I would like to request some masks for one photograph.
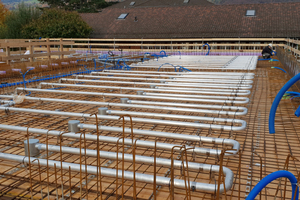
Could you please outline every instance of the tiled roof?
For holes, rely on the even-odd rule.
[[[251,0],[251,2],[248,0],[221,0],[219,4],[223,5],[234,4],[249,4],[249,3],[253,4],[270,3],[281,3],[296,2],[300,2],[300,0]]]
[[[148,7],[153,7],[180,6],[200,5],[206,5],[204,6],[214,5],[213,3],[209,2],[206,0],[189,0],[189,2],[188,3],[184,3],[184,0],[125,0],[125,1],[117,3],[110,7],[111,8],[129,8]],[[130,4],[131,2],[135,2],[135,3],[132,7]]]
[[[164,7],[119,8],[105,9],[100,13],[91,13],[81,14],[82,18],[95,30],[90,37],[99,38],[182,38],[223,37],[300,37],[300,3],[274,3],[270,4],[233,5],[197,6],[186,6]],[[256,16],[250,17],[245,16],[247,10],[256,10]],[[125,20],[117,20],[118,16],[123,13],[129,13]]]

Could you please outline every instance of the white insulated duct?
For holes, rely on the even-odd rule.
[[[165,120],[154,119],[144,118],[137,118],[135,117],[131,119],[133,122],[142,123],[154,124],[165,125],[171,125],[187,127],[194,128],[199,128],[215,130],[228,131],[240,131],[245,129],[246,127],[246,123],[244,120],[234,119],[226,119],[206,117],[199,117],[199,119],[201,119],[213,122],[219,122],[234,123],[240,124],[240,126],[226,125],[211,124],[199,123],[188,122]],[[22,112],[42,114],[73,117],[84,118],[95,118],[95,115],[93,115],[82,113],[67,112],[55,111],[44,110],[32,109],[20,108],[4,107],[0,107],[0,111],[1,110],[8,112],[11,111]],[[118,116],[97,115],[98,120],[99,119],[112,120],[119,120],[119,116]],[[129,118],[125,118],[125,121],[129,121]]]
[[[218,96],[196,95],[180,94],[162,93],[149,93],[143,92],[142,95],[149,96],[166,96],[177,97],[196,98],[200,98],[217,99],[236,100],[245,101],[243,102],[247,103],[249,102],[249,98],[245,97],[240,97],[222,96]],[[87,85],[65,84],[47,83],[40,83],[40,86],[45,85],[55,86],[64,87],[86,88],[97,88],[108,89],[111,87],[107,86],[101,86],[91,85]],[[137,88],[134,90],[139,90],[144,88]],[[181,91],[186,93],[188,93],[185,91]],[[121,90],[122,90],[122,88],[118,88]],[[160,90],[155,90],[158,91]],[[117,88],[116,86],[115,88]],[[165,92],[164,90],[163,92]]]
[[[162,86],[181,87],[186,87],[205,88],[215,88],[219,89],[223,88],[224,89],[243,90],[251,89],[252,87],[252,85],[232,84],[212,84],[186,83],[182,83],[170,82],[172,83],[166,82],[168,81],[162,83],[144,82],[136,82],[116,81],[99,80],[79,79],[71,79],[61,78],[59,81],[60,84],[63,81],[85,82],[100,83],[122,84],[135,85],[151,85]]]
[[[171,92],[180,93],[199,94],[208,94],[231,95],[236,95],[234,96],[246,95],[250,94],[250,91],[248,89],[246,93],[237,92],[233,92],[231,89],[230,92],[225,92],[221,90],[216,90],[212,89],[208,91],[197,91],[187,90],[189,91],[180,88],[172,89],[161,89],[157,87],[155,87],[155,89],[146,88],[138,87],[128,87],[108,86],[93,85],[73,84],[67,84],[55,83],[51,83],[41,82],[38,88],[42,90],[42,86],[50,86],[55,87],[53,86],[68,87],[76,87],[95,88],[108,89],[121,90],[119,91],[126,90],[134,90],[138,91],[143,90],[143,91],[162,92]]]
[[[129,77],[103,76],[82,75],[72,75],[75,76],[77,80],[77,78],[88,78],[93,79],[97,78],[102,79],[124,80],[129,80],[146,81],[150,82],[159,81],[178,82],[197,83],[224,83],[229,84],[227,83],[234,84],[250,84],[254,82],[251,80],[235,80],[221,79],[215,78],[217,79],[200,79],[182,78],[165,79],[147,78],[137,78]]]
[[[238,142],[234,140],[217,138],[203,137],[196,136],[182,135],[191,139],[191,141],[198,139],[199,142],[204,142],[232,146],[232,150],[226,151],[225,156],[232,156],[237,154],[239,150],[240,146]],[[31,133],[47,135],[54,136],[58,136],[62,135],[62,137],[77,139],[80,139],[80,134],[72,132],[68,132],[66,133],[62,131],[58,131],[43,129],[32,128],[28,128],[28,132]],[[204,155],[211,156],[216,156],[221,154],[221,150],[188,146],[185,148],[191,148],[187,152]],[[123,140],[116,137],[103,136],[99,135],[99,141],[102,142],[117,144],[118,142],[122,145]],[[27,127],[24,127],[8,125],[0,124],[0,129],[14,131],[27,132]],[[177,146],[181,146],[183,145],[156,142],[157,148],[159,149],[171,151],[173,147]],[[155,146],[155,142],[151,141],[137,140],[135,145],[139,147],[154,148]],[[99,126],[100,131],[101,130],[119,132],[123,128],[115,127],[111,127]],[[96,129],[96,125],[81,124],[76,122],[75,126],[79,127],[82,129]],[[142,131],[137,132],[133,132],[136,134],[154,136],[160,132]],[[86,141],[87,140],[97,141],[97,135],[93,135],[85,134]],[[125,138],[124,142],[126,146],[127,145],[132,145],[135,140],[133,141],[130,139]],[[167,133],[161,132],[163,134],[159,137],[165,137],[170,138]],[[126,133],[131,133],[131,129],[125,128]],[[178,134],[174,134],[178,138],[183,137]],[[174,150],[179,151],[176,147]]]
[[[152,96],[136,95],[126,94],[106,93],[87,92],[77,91],[57,90],[38,89],[32,88],[16,88],[16,90],[20,90],[24,92],[28,91],[35,92],[55,93],[66,94],[79,95],[77,94],[84,95],[91,95],[113,97],[132,98],[145,99],[164,100],[180,101],[189,102],[204,102],[211,103],[230,104],[247,104],[249,101],[249,99],[241,101],[231,100],[223,100],[205,99],[187,98],[167,97]]]
[[[48,151],[53,152],[60,152],[69,154],[80,155],[80,150],[82,155],[86,155],[92,157],[97,157],[97,151],[88,149],[82,149],[62,146],[62,147],[53,145],[48,145]],[[210,173],[212,172],[219,173],[219,166],[192,162],[187,162],[189,170],[198,172],[200,171]],[[124,160],[122,154],[122,153],[111,152],[105,151],[99,151],[100,158],[103,158],[115,160],[118,158],[119,160],[123,160],[127,162],[133,162],[133,154],[124,154]],[[232,187],[233,181],[234,176],[232,171],[226,167],[223,167],[223,172],[225,176],[225,181],[226,191]],[[155,163],[154,162],[154,157],[135,155],[135,163],[151,164]],[[156,158],[156,165],[161,166],[167,167],[171,167],[171,160],[162,158]],[[173,160],[173,166],[178,169],[182,169],[183,167],[187,167],[186,162],[182,163],[182,160]],[[34,147],[40,150],[47,150],[47,145],[38,143]]]
[[[244,76],[253,76],[256,74],[247,72],[248,73],[242,72],[206,72],[202,71],[196,72],[198,71],[186,72],[173,72],[155,71],[138,71],[136,70],[132,71],[116,70],[112,70],[104,69],[103,72],[119,73],[138,73],[155,74],[166,74],[183,75],[222,75],[237,76],[243,77]]]
[[[47,98],[33,97],[25,96],[24,98],[25,100],[34,101],[47,102],[68,103],[82,104],[95,105],[103,106],[116,107],[121,107],[145,109],[161,110],[176,111],[186,112],[203,113],[209,114],[224,115],[246,115],[248,111],[246,107],[226,106],[221,106],[200,104],[196,104],[195,107],[203,108],[207,108],[205,109],[199,109],[181,108],[179,107],[161,106],[137,105],[131,103],[135,103],[135,101],[127,100],[127,103],[110,103],[106,102],[88,101],[87,101],[64,99]],[[0,98],[13,98],[13,95],[0,95]],[[8,102],[15,103],[12,101],[6,101]],[[175,106],[182,106],[179,104]],[[141,102],[144,103],[150,103],[148,102]],[[182,104],[185,105],[190,105],[188,104]],[[213,110],[214,109],[220,109],[218,110]],[[208,109],[212,109],[212,110],[208,110]]]
[[[135,73],[135,71],[132,71],[130,74],[113,72],[105,72],[101,71],[103,72],[92,72],[89,74],[94,75],[92,74],[99,75],[113,75],[132,76],[140,76],[155,77],[176,78],[195,78],[216,79],[220,78],[221,79],[228,79],[233,80],[238,79],[236,80],[252,79],[255,77],[251,76],[247,76],[249,75],[241,76],[243,75],[239,76],[226,75],[226,73],[225,73],[221,75],[203,75],[181,74],[168,75],[162,74],[157,75],[153,74],[148,74],[146,70],[145,73]]]
[[[42,159],[38,159],[38,161],[30,163],[33,165],[39,165],[44,167],[48,166],[53,169],[55,165],[59,169],[69,170],[71,168],[72,171],[80,172],[81,171],[87,171],[88,174],[92,174],[97,175],[99,170],[99,168],[95,166],[87,165],[88,166],[72,163],[62,162],[58,161]],[[189,181],[190,188],[192,191],[205,192],[216,193],[217,184],[199,183],[199,182]],[[12,161],[20,163],[29,163],[29,158],[27,157],[12,154],[0,153],[0,159]],[[135,173],[136,182],[140,182],[152,184],[154,181],[154,176],[152,175],[137,173]],[[111,169],[102,167],[100,167],[100,171],[102,176],[111,177],[117,177],[117,172],[115,169]],[[171,179],[166,177],[156,176],[156,184],[163,186],[170,186]],[[118,170],[118,178],[122,178],[123,174],[126,180],[133,180],[134,174],[133,172],[127,171]],[[227,179],[228,183],[227,185],[225,181],[226,190],[229,190],[231,188],[233,180],[233,175],[230,173],[228,168],[224,168],[224,172],[229,178]],[[174,188],[186,189],[186,184],[184,180],[174,179]],[[224,193],[224,186],[225,185],[221,184],[220,189],[220,193]],[[218,166],[211,165],[213,171],[218,171]],[[37,158],[31,157],[30,160],[31,161],[35,160]]]

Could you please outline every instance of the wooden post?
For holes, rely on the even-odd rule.
[[[33,52],[33,46],[29,40],[30,43],[29,48],[30,52],[30,56],[29,60],[30,58],[30,62],[33,62],[33,57],[34,59]]]
[[[64,39],[60,38],[60,52],[63,52],[63,40]],[[61,54],[61,58],[64,58],[64,56],[65,55]]]
[[[50,46],[49,42],[50,42],[49,38],[46,39],[47,44],[47,48],[48,60],[52,59],[51,58],[51,53]]]
[[[8,45],[6,48],[6,54],[7,58],[8,58],[6,62],[8,63],[6,64],[10,64],[10,59],[7,57],[10,57],[10,48]]]

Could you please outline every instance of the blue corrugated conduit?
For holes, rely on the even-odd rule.
[[[246,200],[254,200],[256,196],[260,193],[263,188],[264,188],[270,183],[274,180],[275,180],[282,177],[288,178],[290,180],[292,187],[292,196],[291,200],[298,200],[299,198],[299,188],[297,184],[297,180],[296,178],[291,172],[282,170],[283,171],[277,171],[272,173],[268,175],[259,182],[251,191],[247,197]],[[295,195],[296,193],[296,197]]]
[[[52,80],[54,79],[68,77],[68,76],[84,74],[89,73],[96,71],[102,71],[102,69],[97,69],[99,70],[95,70],[79,71],[72,71],[71,73],[67,74],[62,74],[50,76],[45,76],[41,77],[38,79],[30,79],[27,81],[25,81],[25,84],[30,83],[38,82],[43,81]],[[0,84],[0,88],[4,88],[7,87],[23,85],[24,83],[24,81],[20,82],[17,82],[4,84]]]
[[[161,51],[160,52],[160,56],[163,57],[167,57],[167,55],[165,51],[163,50]]]
[[[32,68],[30,69],[28,69],[24,74],[21,72],[20,72],[23,78],[24,89],[25,87],[26,89],[26,82],[25,77],[28,72],[34,69]],[[29,94],[25,95],[28,96],[32,93],[29,91]]]
[[[192,71],[188,69],[179,65],[176,65],[176,66],[170,63],[165,63],[161,65],[158,69],[158,72],[162,66],[165,65],[170,65],[174,67],[175,72],[177,72],[177,71],[176,67],[180,67],[178,69],[179,72],[187,71],[191,72]]]
[[[284,72],[285,73],[287,73],[285,70],[279,67],[270,67],[273,69],[278,69]]]
[[[118,59],[117,64],[117,68],[119,69],[123,69],[124,67],[124,70],[131,70],[131,68],[126,64],[124,59]],[[123,65],[124,65],[123,67],[120,63],[120,61],[123,61]]]
[[[192,71],[184,67],[180,66],[178,71],[181,72],[185,71],[192,72]],[[179,65],[178,64],[178,66],[179,66]]]
[[[300,73],[299,73],[289,80],[280,90],[276,96],[274,100],[270,111],[269,118],[269,132],[270,134],[274,134],[275,132],[275,126],[274,124],[276,111],[280,101],[290,87],[298,81],[300,80]]]
[[[206,43],[201,47],[207,46],[208,47],[208,51],[206,55],[206,56],[209,55],[211,48],[209,44],[207,43]]]

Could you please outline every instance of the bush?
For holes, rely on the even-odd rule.
[[[22,36],[26,38],[37,38],[41,37],[46,38],[81,38],[88,37],[92,31],[92,28],[88,26],[87,22],[84,22],[77,12],[72,12],[56,9],[48,9],[50,10],[45,10],[43,14],[39,18],[34,20],[30,23],[26,25],[22,28]]]

